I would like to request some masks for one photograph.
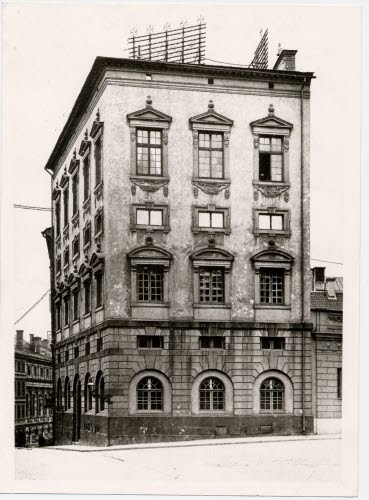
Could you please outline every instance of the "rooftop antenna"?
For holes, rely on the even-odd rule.
[[[130,32],[130,37],[128,41],[129,58],[136,59],[193,64],[204,64],[205,60],[206,28],[206,24],[202,14],[197,20],[197,24],[188,26],[187,21],[182,21],[179,28],[172,30],[167,22],[164,26],[164,31],[156,33],[151,25],[146,29],[146,35],[138,35],[137,29],[133,28]]]
[[[261,39],[255,51],[253,59],[249,66],[250,68],[263,69],[268,69],[268,29],[266,29],[263,35],[262,30],[260,31]]]

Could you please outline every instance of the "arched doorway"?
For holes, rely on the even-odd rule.
[[[78,375],[76,375],[74,380],[73,395],[74,393],[73,402],[73,441],[76,442],[80,440],[81,418],[81,383]]]

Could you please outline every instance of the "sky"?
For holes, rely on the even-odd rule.
[[[359,51],[360,36],[359,11],[350,7],[326,7],[226,5],[155,5],[115,5],[86,3],[50,4],[5,4],[3,14],[3,96],[4,148],[3,161],[10,203],[50,207],[50,176],[43,170],[96,56],[127,57],[127,41],[131,28],[136,27],[142,35],[150,23],[156,31],[161,31],[166,21],[175,29],[183,19],[194,24],[201,13],[207,22],[206,57],[214,60],[246,65],[250,63],[260,38],[260,30],[269,29],[269,67],[274,66],[279,42],[284,49],[297,49],[296,70],[314,72],[317,78],[312,82],[311,95],[311,258],[343,263],[342,221],[344,214],[344,167],[351,163],[345,143],[345,128],[349,126],[351,117],[350,93],[341,90],[352,88],[359,76],[358,67],[352,57],[353,50]],[[40,232],[50,225],[50,212],[13,209],[13,224],[14,322],[49,290],[49,266],[46,243]],[[47,296],[15,327],[45,337],[50,329],[49,300]],[[312,260],[311,265],[324,265],[328,276],[343,276],[343,266]]]

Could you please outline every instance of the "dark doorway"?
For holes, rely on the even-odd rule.
[[[73,404],[74,402],[73,411],[73,442],[77,442],[80,440],[81,418],[81,383],[78,375],[76,375],[74,382],[74,393]]]

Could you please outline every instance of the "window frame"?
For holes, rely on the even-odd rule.
[[[199,130],[198,133],[199,138],[198,153],[198,175],[200,179],[211,180],[223,180],[225,177],[225,173],[224,150],[224,132],[210,131],[205,131]],[[221,177],[217,177],[213,176],[212,161],[212,153],[219,150],[222,154],[222,168]],[[208,176],[201,175],[200,151],[209,151],[209,171],[210,175]],[[212,137],[220,134],[221,138],[221,143],[222,147],[218,148],[212,146]],[[209,135],[209,147],[200,146],[201,140],[201,135]]]
[[[163,130],[159,128],[158,129],[151,127],[136,127],[135,131],[136,133],[136,175],[140,176],[159,177],[163,177]],[[148,169],[148,173],[138,172],[138,147],[147,148],[148,152],[148,163],[147,167]],[[151,157],[150,153],[151,149],[155,150],[160,150],[160,174],[151,173]],[[150,132],[160,132],[160,145],[150,143]],[[138,138],[139,132],[148,132],[148,143],[140,142]]]
[[[259,389],[260,397],[260,413],[285,413],[285,386],[281,380],[274,376],[270,376],[272,377],[265,378],[260,385]],[[270,381],[276,382],[282,386],[281,388],[274,388],[264,389],[263,386]],[[279,403],[278,399],[278,393],[282,393],[281,400],[281,408],[274,408],[275,399],[274,396],[277,395],[277,403]],[[269,395],[269,408],[262,407],[267,404],[267,400],[265,399],[267,394]]]
[[[171,383],[164,373],[156,370],[144,370],[135,374],[130,381],[129,386],[128,410],[130,415],[159,414],[165,414],[170,415],[172,411],[172,388]],[[150,411],[146,410],[137,410],[137,387],[140,381],[147,377],[153,377],[157,379],[161,382],[163,390],[163,403],[162,410],[154,410]]]
[[[277,135],[259,134],[259,166],[258,181],[264,183],[268,182],[269,183],[274,183],[283,184],[285,179],[284,166],[284,139],[283,135],[281,136]],[[270,151],[261,151],[261,139],[269,139],[271,142],[273,139],[277,139],[281,140],[281,147],[280,151],[272,151],[272,143],[270,143]],[[273,155],[277,156],[281,156],[281,180],[272,179],[272,157]],[[269,179],[261,179],[261,156],[263,155],[269,157]]]
[[[269,336],[265,337],[260,337],[260,348],[261,350],[274,351],[281,351],[285,350],[285,338],[283,337],[274,337]],[[277,341],[281,343],[281,347],[278,348],[274,347],[274,343]],[[263,347],[263,342],[265,343],[267,340],[269,344],[269,347]]]
[[[148,202],[144,204],[142,203],[134,203],[130,205],[130,217],[131,221],[130,230],[133,231],[145,231],[149,230],[154,232],[161,231],[166,233],[170,231],[169,218],[169,206],[166,204],[155,204],[152,202]],[[162,225],[154,226],[156,225],[141,225],[137,224],[137,210],[146,210],[150,211],[155,210],[162,211]]]
[[[137,335],[137,349],[152,350],[152,349],[157,350],[161,350],[163,349],[164,339],[162,335]],[[159,346],[153,346],[153,339],[158,340]],[[140,341],[142,341],[145,340],[147,345],[143,346],[144,345],[140,345]]]
[[[217,336],[201,335],[199,338],[199,348],[205,350],[209,349],[214,350],[224,350],[225,348],[225,337],[221,336]],[[220,343],[222,344],[221,347],[215,346],[214,343],[215,339],[217,341],[221,341]],[[205,340],[209,342],[209,346],[204,346]]]
[[[164,294],[164,275],[163,277],[164,272],[162,266],[152,266],[154,265],[148,266],[143,265],[141,266],[137,266],[136,294],[136,303],[163,304]],[[161,300],[154,300],[151,298],[152,284],[152,275],[155,271],[155,273],[160,273],[160,292]],[[147,282],[148,292],[148,296],[151,297],[147,299],[139,299],[140,294],[144,294],[144,292],[140,292],[140,273],[147,272],[148,274]]]
[[[286,237],[291,237],[290,222],[291,213],[289,209],[279,209],[275,207],[269,207],[265,209],[263,208],[253,208],[253,233],[255,236],[266,235],[272,236],[277,235],[282,235]],[[282,216],[283,219],[282,228],[281,230],[271,229],[259,229],[259,215],[278,216]]]
[[[225,304],[225,290],[224,267],[213,267],[207,266],[199,268],[199,303],[213,305]],[[202,275],[207,272],[209,275],[208,285],[209,293],[210,300],[204,300],[205,295],[206,287],[202,286],[203,284]],[[213,300],[213,296],[219,296],[223,300]],[[214,279],[218,277],[216,273],[220,273],[220,280]],[[218,295],[216,291],[220,289],[221,291],[221,295]]]
[[[141,378],[137,384],[136,389],[137,394],[136,399],[137,405],[136,409],[137,413],[162,413],[164,405],[164,390],[163,385],[160,379],[154,376],[148,376]],[[152,408],[152,393],[160,393],[160,408]],[[156,381],[160,386],[152,389],[150,388],[140,387],[147,379],[149,384],[150,384],[152,380]],[[147,408],[140,408],[140,398],[141,400],[140,393],[147,393]],[[146,399],[146,396],[143,397]]]
[[[285,285],[284,268],[275,268],[263,267],[260,271],[260,277],[259,300],[258,302],[262,305],[274,305],[285,306]],[[268,300],[263,300],[263,275],[269,275],[269,281],[267,293],[268,293]],[[281,278],[281,297],[280,301],[274,301],[274,296],[276,295],[278,299],[278,289],[276,289],[276,284],[273,280],[275,276]]]
[[[213,204],[206,205],[192,205],[192,231],[195,235],[200,232],[211,233],[218,233],[231,234],[231,207],[225,207],[217,206]],[[222,228],[212,227],[207,227],[199,226],[199,214],[204,212],[212,214],[215,213],[219,213],[223,214],[223,222],[224,226]]]

